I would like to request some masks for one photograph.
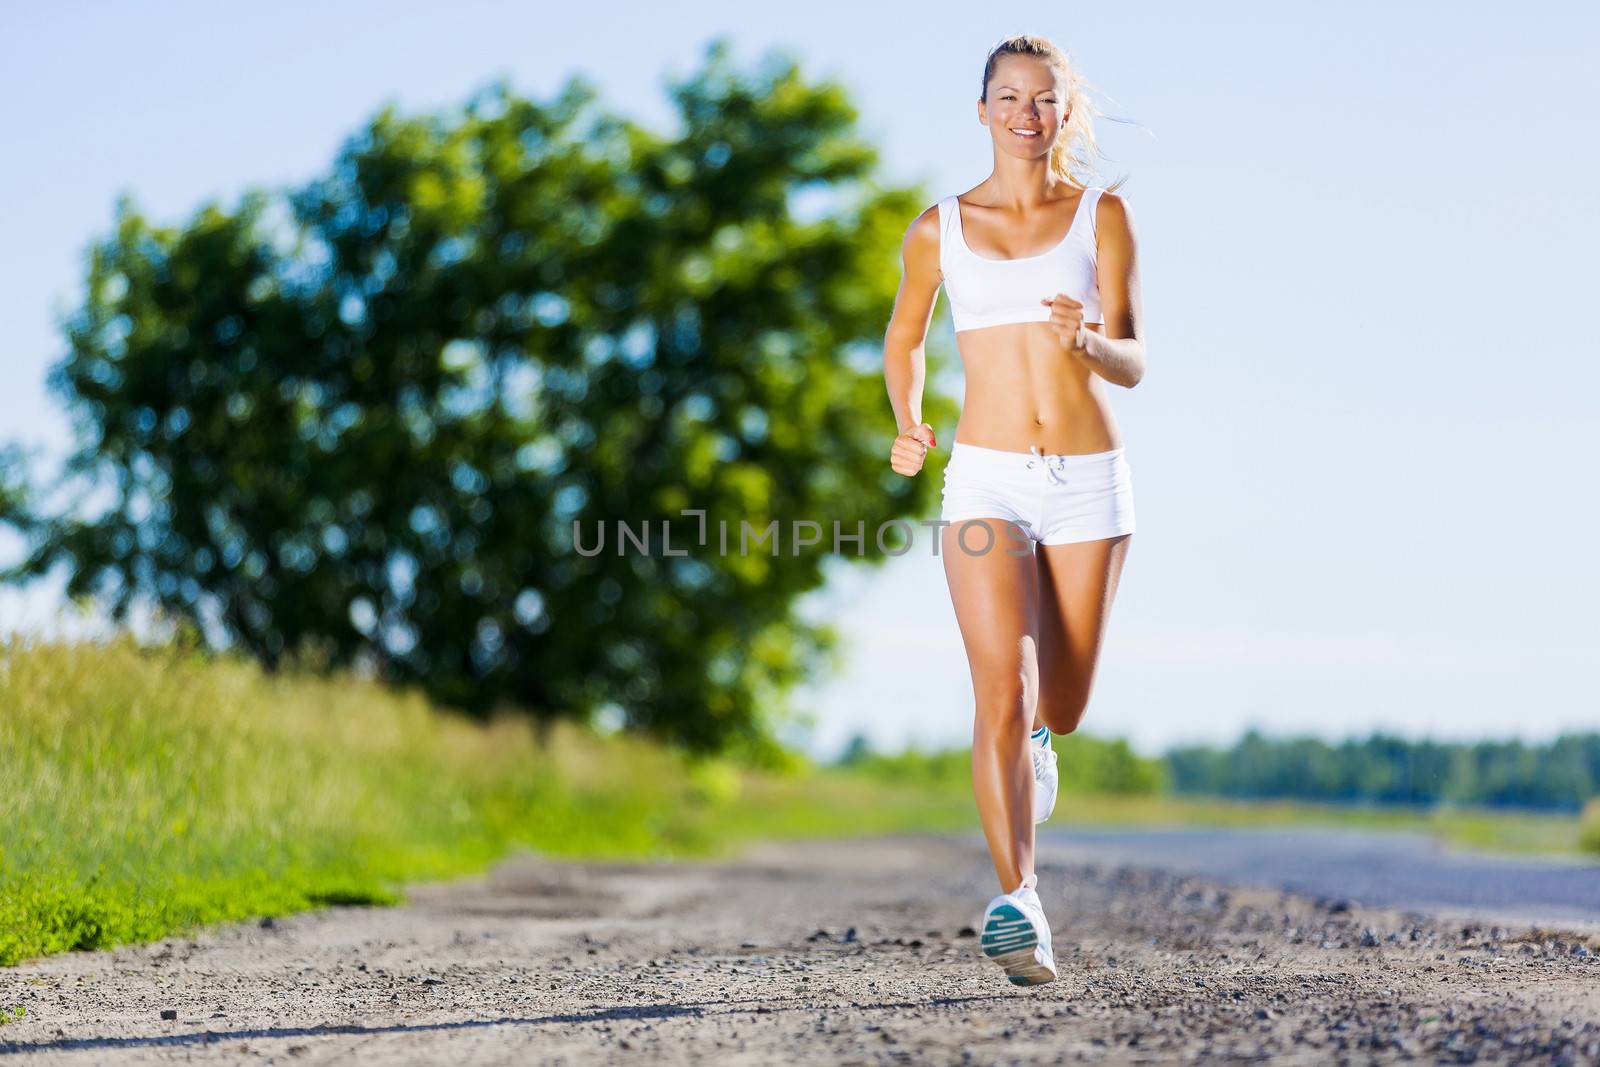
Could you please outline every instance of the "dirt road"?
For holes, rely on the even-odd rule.
[[[1577,934],[1428,919],[1098,861],[1059,842],[1042,846],[1039,889],[1054,923],[1060,982],[1033,989],[1015,989],[978,952],[970,928],[994,887],[981,842],[966,836],[764,846],[731,863],[671,865],[563,864],[527,858],[510,861],[485,880],[416,888],[406,909],[344,908],[139,948],[58,957],[0,971],[0,1009],[26,1006],[24,1018],[0,1027],[0,1059],[20,1063],[591,1063],[884,1063],[1451,1062],[1600,1063],[1600,946]]]
[[[1591,856],[1563,858],[1494,855],[1453,848],[1423,833],[1321,828],[1193,828],[1049,829],[1041,834],[1049,843],[1102,862],[1157,867],[1241,885],[1267,885],[1317,897],[1344,898],[1372,905],[1423,911],[1434,916],[1484,920],[1492,924],[1559,924],[1600,936],[1600,859]]]

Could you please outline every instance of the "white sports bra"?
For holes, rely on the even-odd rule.
[[[1097,281],[1096,209],[1102,189],[1090,188],[1082,193],[1067,235],[1054,247],[1040,255],[996,260],[972,252],[964,237],[957,198],[952,195],[938,201],[941,228],[940,267],[956,332],[1007,323],[1049,321],[1051,309],[1040,301],[1062,293],[1084,303],[1084,323],[1103,323]]]

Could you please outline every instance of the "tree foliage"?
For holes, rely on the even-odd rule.
[[[1125,738],[1102,738],[1077,732],[1054,737],[1052,744],[1057,753],[1061,789],[1064,794],[1158,795],[1167,789],[1166,768],[1161,759],[1144,757],[1135,753]],[[956,747],[928,752],[913,748],[892,755],[875,752],[865,735],[857,734],[850,740],[837,763],[886,782],[948,786],[964,792],[971,789],[972,755],[970,747]]]
[[[232,213],[207,203],[184,228],[157,227],[123,197],[112,234],[92,245],[84,303],[63,325],[70,351],[51,373],[51,389],[70,407],[79,437],[65,476],[81,489],[78,502],[45,521],[29,515],[30,551],[5,577],[21,581],[64,563],[71,595],[100,594],[120,621],[139,597],[268,664],[311,647],[332,667],[359,662],[454,706],[480,712],[505,703],[553,718],[617,704],[630,722],[699,749],[756,739],[792,684],[826,660],[832,633],[799,617],[796,598],[822,584],[827,548],[739,553],[574,552],[572,526],[673,520],[675,549],[693,525],[679,511],[704,508],[709,522],[867,524],[860,558],[881,562],[877,524],[928,510],[934,479],[894,476],[886,461],[895,428],[883,391],[880,343],[895,292],[900,237],[925,198],[874,182],[878,161],[839,85],[807,82],[794,59],[771,54],[755,73],[737,71],[720,39],[693,75],[667,84],[683,129],[664,136],[602,109],[593,86],[576,76],[546,103],[521,98],[496,82],[449,116],[404,117],[387,107],[342,148],[327,176],[287,192],[250,191]],[[954,406],[935,394],[926,407],[932,421],[949,418]]]
[[[1331,801],[1359,801],[1429,805],[1442,802],[1476,805],[1576,810],[1600,791],[1600,734],[1567,734],[1546,745],[1528,745],[1518,741],[1483,741],[1472,743],[1414,741],[1378,734],[1333,745],[1314,738],[1272,739],[1252,730],[1230,748],[1184,747],[1169,752],[1167,760],[1174,789],[1181,793],[1208,794],[1250,799],[1291,798]]]

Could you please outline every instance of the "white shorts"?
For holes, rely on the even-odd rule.
[[[999,450],[955,442],[944,472],[940,520],[956,523],[970,518],[992,518],[1014,522],[1025,536],[1040,544],[1051,545],[1110,538],[1134,532],[1135,522],[1130,467],[1122,447],[1102,452],[1079,454],[1043,454],[1034,446],[1027,453]],[[975,532],[966,536],[975,547],[983,541]]]

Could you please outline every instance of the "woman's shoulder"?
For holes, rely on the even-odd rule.
[[[1120,232],[1127,233],[1131,228],[1130,214],[1125,198],[1108,188],[1101,187],[1094,190],[1097,196],[1094,217],[1096,233],[1103,233],[1109,228],[1114,233]]]
[[[942,199],[927,206],[912,220],[907,229],[907,239],[932,240],[936,244],[940,229],[943,212]]]
[[[925,266],[937,271],[941,256],[942,211],[937,201],[923,210],[908,225],[902,244],[902,255],[908,267]]]
[[[953,207],[958,198],[958,194],[948,194],[941,196],[924,208],[913,221],[912,226],[927,226],[937,229],[940,224],[946,217],[948,210]]]
[[[1127,214],[1126,198],[1120,195],[1113,188],[1102,186],[1091,186],[1086,188],[1086,192],[1093,192],[1097,196],[1096,214],[1103,219],[1108,213],[1123,215]]]
[[[912,221],[908,227],[906,236],[908,241],[915,238],[927,243],[937,250],[942,231],[950,222],[950,212],[955,208],[960,195],[952,193],[940,197],[921,211]]]

